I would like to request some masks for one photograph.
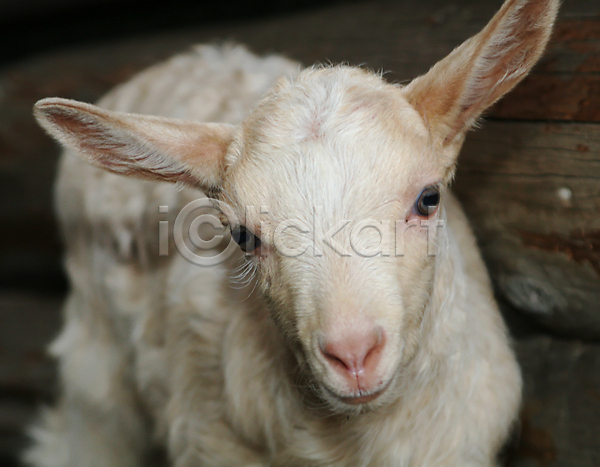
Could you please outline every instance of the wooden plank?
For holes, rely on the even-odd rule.
[[[509,452],[506,467],[540,466],[583,467],[595,467],[600,465],[600,424],[600,374],[597,370],[600,366],[600,344],[584,344],[578,341],[562,341],[541,335],[517,341],[515,347],[524,378],[523,407],[515,444]]]
[[[492,115],[497,118],[525,120],[562,120],[586,122],[600,122],[600,17],[572,18],[561,17],[557,24],[548,49],[543,59],[531,75],[526,78],[518,87],[494,108]]]
[[[596,338],[600,337],[600,124],[556,124],[490,121],[485,123],[483,128],[469,135],[460,159],[455,185],[455,190],[472,222],[484,255],[500,292],[517,308],[535,314],[539,320],[559,332]]]

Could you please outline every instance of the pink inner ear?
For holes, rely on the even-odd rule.
[[[56,98],[39,101],[35,109],[36,116],[44,128],[63,144],[81,154],[93,165],[119,174],[173,182],[182,182],[209,190],[222,182],[224,159],[229,145],[233,139],[234,127],[228,124],[198,123],[155,116],[132,114],[104,110],[89,104]]]
[[[127,146],[126,142],[120,141],[119,138],[112,137],[109,130],[96,120],[95,116],[90,116],[77,109],[64,105],[60,106],[46,106],[42,107],[44,116],[49,122],[58,127],[77,140],[77,146],[84,150],[90,151],[95,153],[99,156],[106,156],[102,153],[110,152],[115,155]]]
[[[65,106],[49,106],[43,108],[44,115],[52,124],[60,128],[76,140],[76,147],[90,158],[93,165],[123,175],[131,175],[150,179],[170,180],[173,176],[183,181],[191,181],[191,176],[183,170],[175,171],[176,164],[165,161],[162,167],[157,166],[149,168],[144,167],[144,163],[151,157],[151,150],[145,154],[141,150],[139,155],[133,156],[132,146],[138,146],[140,150],[144,149],[141,144],[136,145],[133,139],[129,142],[122,139],[127,137],[123,135],[116,136],[112,134],[111,128],[99,122],[92,116],[69,107]],[[162,175],[162,171],[169,173],[169,177]]]
[[[61,106],[44,106],[42,109],[43,113],[47,120],[71,134],[79,135],[80,134],[84,134],[90,137],[97,137],[99,133],[97,130],[93,132],[91,122],[86,122],[82,119],[80,114],[68,108]]]

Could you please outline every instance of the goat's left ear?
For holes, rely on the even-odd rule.
[[[141,178],[162,180],[174,182],[184,182],[208,192],[218,187],[222,181],[224,170],[225,155],[233,137],[234,127],[226,124],[200,123],[158,117],[107,111],[92,105],[66,99],[48,98],[40,101],[35,105],[34,113],[41,126],[66,147],[74,150],[95,166],[119,174]]]
[[[435,143],[445,148],[461,143],[465,133],[475,122],[482,112],[515,86],[530,70],[540,57],[549,39],[559,4],[559,0],[507,0],[499,11],[481,32],[468,40],[432,68],[427,74],[416,79],[406,87],[407,98],[422,116],[432,135]]]

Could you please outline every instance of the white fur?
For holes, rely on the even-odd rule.
[[[165,446],[174,466],[388,466],[393,467],[492,466],[517,414],[520,398],[520,374],[468,223],[451,193],[442,188],[442,205],[434,217],[446,223],[437,234],[438,255],[424,255],[426,239],[416,228],[405,233],[405,257],[342,257],[325,248],[322,255],[287,259],[268,248],[264,258],[243,258],[239,252],[223,264],[207,268],[191,265],[171,248],[169,257],[158,257],[158,224],[201,195],[197,189],[115,175],[92,166],[68,150],[62,159],[57,188],[57,207],[67,246],[67,269],[73,287],[65,309],[65,329],[50,349],[59,360],[63,392],[56,407],[47,411],[32,432],[35,442],[25,457],[34,466],[141,466],[151,445]],[[526,62],[501,70],[492,85],[478,82],[478,71],[489,81],[504,40],[518,24],[519,0],[509,0],[496,22],[477,37],[495,51],[483,56],[471,75],[441,92],[457,91],[453,110],[442,116],[428,97],[440,74],[454,77],[455,57],[407,87],[386,85],[379,76],[348,67],[312,68],[301,72],[297,64],[278,56],[258,58],[238,46],[203,46],[146,71],[110,93],[98,105],[105,109],[182,119],[185,123],[106,111],[65,100],[43,100],[36,111],[43,125],[64,144],[77,149],[95,165],[120,173],[125,163],[135,176],[182,181],[212,192],[242,219],[245,206],[269,206],[268,214],[249,214],[245,225],[256,231],[262,220],[261,239],[269,246],[276,224],[291,217],[310,224],[316,205],[321,207],[314,228],[321,234],[341,219],[407,219],[422,187],[432,184],[448,185],[464,133],[479,113],[499,97],[493,89],[501,83],[508,91],[533,64],[543,49],[556,9],[555,2],[538,20],[544,38],[536,40]],[[353,391],[319,352],[319,337],[344,340],[374,323],[386,332],[386,343],[373,380],[388,386],[379,397],[362,405],[343,402]],[[473,53],[473,38],[463,48],[462,65]],[[283,241],[302,241],[302,234],[288,232]],[[158,205],[169,205],[169,215],[159,214]],[[126,142],[124,151],[105,149]],[[469,105],[468,115],[459,115],[465,103]],[[206,127],[205,121],[229,124]]]

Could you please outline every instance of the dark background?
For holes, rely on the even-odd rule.
[[[331,60],[391,71],[385,77],[391,81],[404,81],[421,73],[471,35],[477,32],[501,5],[501,0],[333,1],[302,0],[206,2],[173,1],[160,4],[123,0],[27,0],[0,2],[0,467],[18,465],[16,457],[25,444],[24,427],[31,421],[40,405],[53,402],[57,389],[54,363],[44,351],[61,326],[60,308],[68,286],[61,267],[61,244],[52,209],[52,188],[59,150],[31,119],[31,107],[38,98],[57,95],[94,103],[108,89],[148,66],[198,42],[231,40],[247,44],[257,53],[281,52],[306,64]],[[507,465],[521,467],[600,467],[600,301],[592,302],[600,287],[594,265],[600,265],[600,16],[598,0],[565,0],[550,49],[534,73],[490,114],[482,129],[468,137],[455,187],[471,219],[498,290],[498,297],[511,327],[525,380],[524,405],[519,429],[505,456]],[[592,297],[585,306],[543,314],[535,307],[545,296],[543,287],[526,290],[533,303],[525,303],[504,286],[516,277],[536,278],[553,268],[565,271],[558,283],[577,277],[575,293]],[[558,209],[549,194],[573,178],[572,186],[577,204]],[[524,207],[533,207],[524,213],[519,225],[527,224],[528,236],[514,237],[509,218]],[[535,179],[553,160],[547,148],[557,153],[555,176]],[[578,221],[581,234],[559,229],[563,218]],[[507,263],[506,256],[519,259],[519,266]],[[557,220],[552,229],[544,227],[549,219]]]
[[[3,39],[0,62],[5,64],[32,55],[75,44],[81,45],[130,38],[149,33],[170,32],[192,27],[242,20],[275,17],[289,13],[308,10],[321,6],[336,4],[352,3],[351,0],[260,0],[200,1],[178,0],[166,2],[152,2],[133,0],[8,0],[0,4],[0,29]]]

